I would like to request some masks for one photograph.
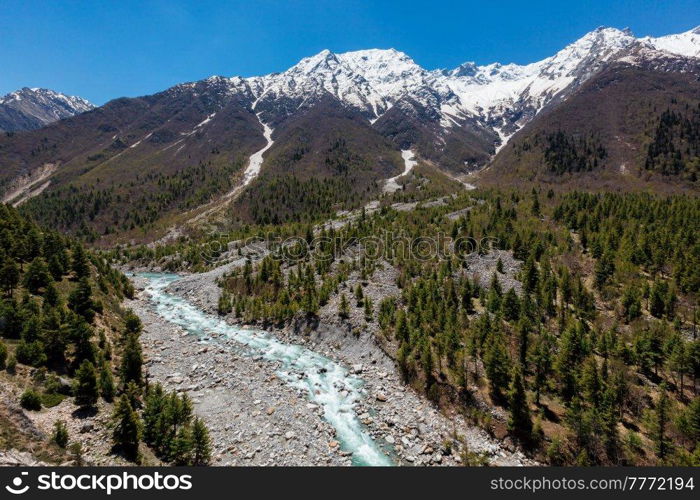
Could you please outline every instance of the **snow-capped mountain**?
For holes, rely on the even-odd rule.
[[[19,90],[0,97],[0,130],[11,131],[36,129],[58,120],[70,117],[83,112],[93,109],[95,106],[83,98],[70,96],[47,89],[25,87]]]
[[[521,178],[529,178],[543,161],[526,142],[533,129],[543,134],[564,128],[574,138],[582,131],[595,135],[609,152],[606,174],[613,180],[634,167],[649,138],[635,132],[659,118],[646,108],[651,101],[661,111],[674,101],[697,107],[697,78],[700,73],[698,30],[656,38],[636,38],[627,30],[598,27],[550,57],[528,64],[478,64],[467,62],[453,69],[426,70],[401,51],[376,49],[337,53],[326,50],[304,59],[283,72],[249,78],[216,76],[172,87],[154,95],[119,99],[33,132],[0,135],[0,194],[15,193],[18,185],[39,198],[76,184],[86,190],[71,201],[88,205],[64,210],[56,197],[57,209],[44,212],[47,224],[71,226],[73,213],[100,209],[92,223],[99,235],[114,224],[114,213],[131,213],[123,228],[148,213],[151,221],[232,191],[241,194],[235,213],[242,219],[277,221],[298,210],[307,190],[320,181],[331,205],[366,201],[379,193],[386,180],[401,174],[404,164],[400,151],[410,150],[426,169],[437,169],[455,179],[489,164],[488,172],[513,173],[519,167]],[[90,103],[49,92],[25,89],[2,99],[0,109],[21,117],[20,109],[49,121],[91,108]],[[103,190],[129,185],[109,206],[91,201],[96,177]],[[277,212],[259,197],[287,199],[284,210]],[[533,150],[530,165],[521,163],[518,153]],[[254,183],[245,174],[251,164],[258,175]],[[35,116],[26,129],[44,124]],[[192,184],[196,199],[182,186]],[[147,168],[148,181],[141,175]]]
[[[252,108],[268,122],[277,122],[314,103],[321,95],[329,94],[358,111],[372,124],[402,100],[405,106],[422,106],[423,116],[434,116],[445,135],[453,128],[476,123],[497,133],[502,143],[549,104],[561,100],[609,63],[619,59],[629,63],[660,55],[697,58],[700,53],[700,27],[677,35],[637,38],[628,30],[602,27],[586,34],[551,57],[526,65],[495,63],[481,66],[468,62],[450,70],[425,70],[404,53],[393,49],[370,49],[337,54],[327,50],[302,60],[286,71],[259,77],[227,79],[229,92],[250,97]],[[636,58],[623,58],[633,52]]]
[[[359,110],[371,121],[375,120],[384,113],[403,95],[412,93],[421,87],[432,84],[431,74],[419,66],[407,55],[392,49],[386,50],[373,49],[337,54],[325,50],[311,57],[303,59],[297,64],[284,72],[245,80],[255,97],[254,108],[265,111],[268,107],[278,107],[279,102],[293,103],[298,107],[325,93],[331,94],[346,104]],[[288,111],[293,112],[296,108],[291,104]]]
[[[504,64],[496,63],[484,66],[472,66],[471,75],[464,75],[464,65],[446,74],[446,84],[452,88],[456,97],[453,107],[457,112],[475,114],[498,130],[502,138],[509,136],[528,121],[538,112],[557,97],[561,98],[565,91],[569,92],[598,71],[605,64],[637,42],[629,32],[611,28],[598,28],[563,49],[553,56],[528,65]]]
[[[680,34],[674,34],[655,38],[647,37],[642,38],[641,41],[649,45],[658,50],[687,57],[700,57],[700,26]]]

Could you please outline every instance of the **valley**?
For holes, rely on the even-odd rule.
[[[480,453],[496,464],[508,465],[528,463],[523,455],[509,452],[482,431],[456,419],[447,419],[401,383],[389,358],[367,338],[360,347],[331,331],[314,338],[305,338],[283,330],[270,332],[225,325],[214,311],[201,314],[187,302],[199,303],[205,310],[212,309],[197,291],[204,285],[197,276],[184,277],[187,284],[180,286],[175,276],[147,275],[136,278],[137,285],[147,280],[141,298],[131,305],[144,319],[144,339],[147,354],[152,351],[149,371],[168,386],[191,393],[196,409],[211,427],[217,462],[224,465],[457,465],[462,459],[457,448],[445,455],[443,446],[459,428],[467,449]],[[188,296],[188,302],[163,294],[159,279],[172,294]]]
[[[0,444],[0,463],[87,465],[357,466],[618,466],[700,466],[700,338],[700,196],[700,28],[662,37],[635,37],[630,31],[603,27],[590,31],[551,56],[528,64],[462,64],[452,69],[425,69],[400,50],[322,51],[279,72],[245,78],[216,76],[173,86],[155,94],[114,99],[101,106],[45,89],[25,88],[0,99]]]

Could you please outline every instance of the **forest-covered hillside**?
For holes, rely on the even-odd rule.
[[[233,321],[270,328],[330,321],[348,332],[369,331],[396,362],[406,382],[443,408],[460,411],[494,434],[517,441],[534,457],[549,464],[698,464],[700,428],[698,306],[700,283],[700,203],[696,197],[637,194],[595,194],[575,192],[564,195],[536,191],[486,191],[454,197],[403,212],[388,206],[372,214],[364,214],[338,229],[300,224],[280,226],[276,235],[298,235],[298,248],[289,248],[237,268],[223,277],[219,312]],[[437,241],[434,251],[425,256],[412,247],[384,245],[386,234],[399,235],[413,242]],[[357,244],[372,240],[381,250]]]
[[[42,229],[20,215],[8,205],[0,205],[0,450],[25,451],[48,463],[67,462],[112,464],[126,462],[197,464],[207,462],[210,453],[207,432],[201,421],[193,417],[191,403],[186,397],[165,393],[160,386],[147,384],[140,341],[141,323],[138,317],[120,305],[123,299],[133,297],[134,291],[130,281],[119,271],[111,267],[104,258],[75,241],[56,232]],[[98,444],[87,450],[82,444],[86,425],[98,437]],[[53,412],[64,417],[53,422],[52,433],[47,433],[39,424]]]

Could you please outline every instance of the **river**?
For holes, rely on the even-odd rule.
[[[167,321],[177,325],[194,335],[204,337],[212,333],[223,335],[245,347],[246,352],[252,356],[260,356],[267,361],[279,363],[278,376],[291,386],[303,391],[309,400],[323,408],[324,419],[334,427],[341,449],[352,454],[352,464],[362,466],[393,466],[391,458],[372,438],[359,420],[355,410],[356,403],[365,396],[363,389],[363,381],[332,360],[302,346],[283,342],[270,333],[262,330],[246,329],[229,324],[217,316],[206,313],[179,296],[166,292],[167,286],[181,278],[175,274],[153,273],[141,273],[138,275],[149,280],[145,290],[158,315]]]

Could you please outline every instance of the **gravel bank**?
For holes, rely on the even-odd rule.
[[[156,315],[143,290],[144,280],[134,279],[140,294],[129,304],[141,317],[144,323],[143,343],[150,377],[164,383],[168,388],[187,392],[194,400],[196,412],[205,419],[211,430],[215,449],[215,463],[222,465],[350,465],[351,457],[341,450],[333,428],[323,420],[320,408],[308,401],[304,393],[291,388],[275,374],[275,363],[244,355],[236,343],[226,338],[211,338],[205,343]],[[392,361],[376,344],[371,333],[362,331],[358,337],[335,324],[330,314],[322,314],[319,326],[303,335],[291,328],[271,332],[286,342],[300,344],[342,364],[363,379],[367,395],[356,407],[356,413],[374,439],[391,451],[398,465],[459,465],[461,445],[446,449],[445,442],[452,442],[458,434],[470,451],[484,453],[493,465],[519,465],[530,463],[519,451],[507,451],[502,443],[464,421],[461,416],[446,416],[401,381]],[[207,312],[214,312],[219,291],[213,281],[224,271],[220,268],[208,273],[190,275],[171,285],[169,289]]]

